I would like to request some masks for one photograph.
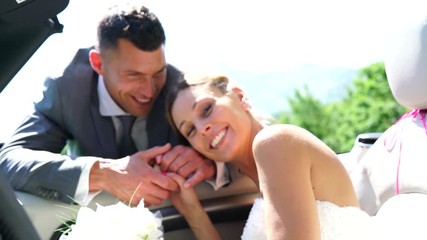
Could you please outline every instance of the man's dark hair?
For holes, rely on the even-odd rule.
[[[109,49],[116,49],[119,39],[126,39],[133,43],[134,46],[144,51],[153,51],[165,44],[165,34],[161,23],[155,14],[151,12],[147,7],[143,6],[122,5],[118,5],[111,8],[107,15],[105,15],[99,23],[97,31],[98,43],[98,50],[101,51]]]

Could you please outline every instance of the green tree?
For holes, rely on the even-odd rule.
[[[358,134],[370,132],[383,132],[395,122],[407,109],[397,103],[392,94],[389,87],[383,63],[375,63],[360,70],[356,78],[352,81],[352,85],[347,87],[345,96],[341,100],[323,104],[318,100],[313,97],[305,86],[302,94],[300,90],[295,90],[295,96],[289,99],[290,107],[290,111],[285,113],[280,113],[277,118],[283,123],[290,123],[298,125],[305,128],[313,133],[321,139],[337,153],[350,151]]]
[[[342,101],[331,103],[336,111],[333,112],[340,114],[337,122],[335,135],[340,138],[340,146],[335,150],[341,152],[350,150],[354,143],[355,138],[359,133],[374,132],[383,132],[393,124],[407,109],[399,104],[394,98],[389,87],[386,75],[385,68],[383,63],[375,63],[360,70],[357,76],[353,81],[352,87],[347,89],[347,94]]]
[[[282,113],[278,116],[279,122],[284,123],[291,123],[299,126],[311,131],[316,134],[319,138],[324,139],[326,138],[330,131],[329,117],[330,116],[325,105],[319,100],[314,97],[313,96],[307,86],[305,85],[302,91],[296,89],[293,98],[289,98],[289,104],[291,109],[290,113]]]

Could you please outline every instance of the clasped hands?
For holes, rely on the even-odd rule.
[[[140,151],[130,156],[114,161],[110,161],[104,165],[101,162],[100,167],[108,168],[108,176],[103,188],[111,193],[120,200],[136,206],[143,198],[146,206],[159,205],[168,198],[172,191],[177,191],[181,188],[190,188],[203,181],[210,178],[215,175],[216,169],[215,164],[210,160],[203,157],[192,148],[180,145],[173,147],[169,144],[152,148],[144,151]],[[184,182],[177,183],[177,179],[184,179]]]

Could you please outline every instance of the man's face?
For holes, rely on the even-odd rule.
[[[117,49],[111,50],[101,54],[101,62],[100,73],[103,77],[107,89],[114,100],[119,106],[132,115],[137,116],[145,116],[149,114],[157,97],[160,93],[166,81],[166,64],[163,46],[156,50],[149,52],[143,51],[134,46],[129,40],[119,39]]]

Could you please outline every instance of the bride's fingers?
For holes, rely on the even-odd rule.
[[[174,181],[178,183],[181,188],[182,188],[185,181],[185,179],[181,176],[175,173],[171,172],[170,172],[166,174],[168,175],[167,176],[171,177]]]

